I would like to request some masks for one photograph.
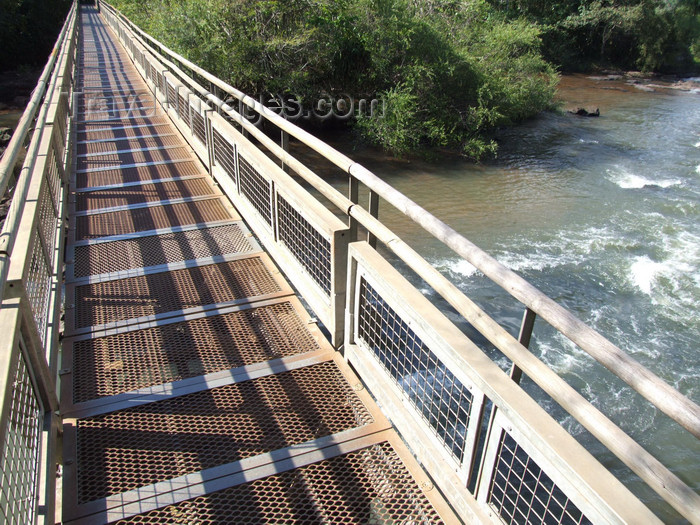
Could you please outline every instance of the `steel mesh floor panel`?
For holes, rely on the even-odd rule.
[[[212,187],[203,177],[198,179],[186,179],[134,186],[120,187],[88,192],[77,192],[76,197],[76,211],[94,210],[111,207],[130,205],[166,200],[210,195],[214,194]]]
[[[93,239],[108,236],[180,226],[230,219],[232,215],[219,198],[214,198],[205,200],[139,208],[75,217],[76,240]]]
[[[385,442],[306,466],[222,490],[116,522],[120,524],[219,524],[235,522],[251,524],[264,523],[292,523],[307,524],[330,523],[359,524],[442,524],[440,517],[420,489],[389,443]]]
[[[172,129],[175,129],[167,116],[156,116],[130,119],[127,121],[118,120],[80,123],[77,133],[90,133],[109,128],[110,131],[122,131],[118,128],[123,128],[140,130],[149,129],[153,126],[167,126]],[[108,137],[92,137],[89,139],[98,138],[110,138]],[[79,137],[79,140],[83,140],[83,137]]]
[[[166,146],[170,146],[182,144],[182,140],[178,137],[174,135],[153,137],[148,136],[156,133],[145,132],[135,136],[143,138],[123,139],[117,139],[106,142],[98,142],[77,144],[76,151],[77,155],[115,152],[120,150]]]
[[[73,345],[73,402],[78,403],[184,379],[321,349],[291,303],[284,302],[272,305],[180,322],[88,340],[76,341]]]
[[[123,153],[119,154],[115,153],[89,157],[84,157],[78,158],[76,163],[79,170],[112,167],[119,167],[119,165],[126,165],[135,163],[156,162],[166,160],[172,160],[193,159],[192,154],[188,148],[183,147],[164,149]]]
[[[76,246],[75,251],[74,277],[77,278],[157,265],[201,258],[217,255],[251,252],[254,248],[246,234],[237,223],[220,226],[137,238],[104,243]]]
[[[107,118],[118,118],[125,119],[155,116],[157,112],[157,103],[153,98],[140,93],[109,93],[107,89],[91,90],[88,96],[74,108],[78,115],[82,115],[82,120],[98,122]]]
[[[77,131],[77,141],[115,139],[120,139],[150,134],[166,133],[173,133],[174,129],[172,125],[166,117],[152,117],[144,119],[137,118],[126,121],[114,120],[116,121],[104,121],[83,123],[79,123]]]
[[[106,89],[117,91],[127,91],[139,89],[139,88],[143,89],[143,84],[135,82],[133,76],[113,74],[112,75],[100,77],[101,76],[92,76],[78,81],[76,85],[78,90],[95,88]]]
[[[179,311],[200,306],[278,292],[282,290],[260,257],[252,257],[223,263],[139,276],[130,278],[78,286],[75,289],[75,328],[87,327],[167,312]]]
[[[371,423],[372,417],[333,361],[328,361],[320,364],[153,403],[77,421],[77,474],[79,503],[83,503],[143,486],[305,442]]]
[[[181,162],[147,166],[81,173],[76,174],[76,185],[78,189],[83,188],[112,185],[124,183],[169,178],[174,178],[192,175],[201,175],[205,170],[198,162]]]

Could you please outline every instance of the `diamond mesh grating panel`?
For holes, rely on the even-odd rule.
[[[173,199],[213,195],[214,193],[211,187],[203,177],[198,179],[187,179],[135,186],[128,186],[88,192],[80,192],[76,194],[76,211],[96,210],[111,207],[131,205]]]
[[[437,524],[443,522],[417,485],[389,443],[380,443],[361,450],[233,487],[116,522],[120,524],[169,524],[192,523],[203,524],[228,523],[234,515],[237,523],[291,523],[308,524],[327,523],[350,524]]]
[[[153,126],[167,126],[173,129],[171,122],[166,116],[157,115],[146,117],[135,117],[126,121],[104,121],[80,123],[77,133],[89,133],[94,131],[107,129],[111,131],[136,130],[141,134],[141,130],[148,129]],[[105,90],[111,96],[111,91]],[[134,90],[137,92],[143,91],[141,90]]]
[[[206,200],[140,208],[75,217],[76,231],[76,240],[91,239],[114,235],[194,224],[230,219],[231,215],[219,198]]]
[[[221,166],[231,179],[235,180],[235,176],[236,170],[235,171],[234,150],[233,145],[226,140],[216,129],[213,129],[214,155],[215,159],[215,163]]]
[[[75,342],[73,346],[73,401],[77,403],[183,379],[317,350],[319,346],[290,303],[286,302],[252,309],[212,316],[89,340]]]
[[[176,178],[186,176],[203,174],[205,170],[196,162],[179,162],[174,163],[118,169],[96,172],[80,173],[76,175],[77,189],[92,187],[114,185],[125,183],[168,178]]]
[[[268,224],[272,226],[271,201],[271,187],[269,182],[267,181],[239,154],[238,156],[240,184],[241,192],[249,201]]]
[[[153,403],[81,420],[77,424],[78,478],[79,502],[86,502],[146,485],[312,440],[373,422],[371,416],[335,364],[331,361],[316,365]]]
[[[0,495],[1,499],[0,514],[4,523],[34,523],[36,516],[36,503],[42,420],[41,410],[34,392],[28,370],[20,347],[15,350],[20,354],[14,376],[8,377],[12,382],[12,388],[7,425],[0,464]]]
[[[551,524],[589,524],[590,522],[581,512],[525,452],[505,430],[501,436],[494,474],[489,493],[488,501],[506,523]]]
[[[326,294],[330,296],[332,275],[331,270],[331,242],[320,233],[278,193],[277,198],[278,224],[278,233],[280,241],[288,247],[295,257],[308,272],[316,283],[320,286]]]
[[[75,261],[74,274],[76,278],[82,277],[183,261],[218,255],[247,252],[253,251],[253,246],[239,225],[233,224],[223,226],[163,234],[132,239],[75,247]]]
[[[179,311],[189,308],[278,292],[281,289],[259,256],[230,262],[139,276],[131,278],[79,286],[75,290],[76,327],[84,327],[167,312]]]
[[[183,160],[192,158],[189,150],[184,147],[143,151],[137,151],[125,153],[106,153],[103,155],[79,158],[76,163],[79,170],[112,167],[118,168],[121,165],[125,165],[137,163],[156,162],[166,160]]]
[[[398,385],[408,396],[413,405],[433,430],[450,453],[460,462],[464,459],[467,431],[473,396],[421,340],[402,318],[387,304],[373,287],[362,277],[360,287],[360,300],[358,326],[358,336],[372,352]]]
[[[133,92],[131,93],[111,93],[106,90],[94,90],[90,92],[83,94],[77,105],[77,112],[85,114],[85,118],[95,118],[96,121],[106,116],[100,114],[109,112],[112,116],[117,117],[126,118],[141,115],[129,110],[154,109],[156,102],[151,94]]]
[[[203,116],[199,113],[193,109],[192,112],[192,128],[194,134],[202,144],[206,146],[206,137],[205,122]]]
[[[140,138],[130,138],[110,139],[110,141],[79,144],[76,145],[76,155],[103,153],[110,153],[125,149],[151,148],[152,147],[180,145],[182,144],[181,138],[173,135],[155,136],[148,137],[153,133],[145,132],[136,136]],[[167,132],[167,130],[162,131]]]
[[[141,84],[135,84],[128,76],[114,76],[109,78],[103,78],[87,79],[78,83],[77,89],[80,90],[93,91],[100,90],[116,92],[126,92],[133,91],[141,87]]]
[[[161,119],[156,118],[142,127],[130,127],[123,129],[116,129],[117,126],[110,127],[109,123],[105,123],[101,126],[83,126],[82,129],[77,130],[77,141],[110,139],[117,140],[123,140],[146,135],[156,135],[160,133],[174,133],[171,125]]]

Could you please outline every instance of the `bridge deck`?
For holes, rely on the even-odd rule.
[[[63,346],[61,409],[64,416],[63,521],[96,523],[325,522],[370,523],[438,522],[450,513],[356,377],[323,336],[286,281],[165,114],[96,10],[83,8],[77,77],[78,111],[66,257],[66,310]]]

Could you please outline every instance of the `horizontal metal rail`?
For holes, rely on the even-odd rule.
[[[240,105],[238,111],[222,101],[220,97],[207,91],[181,71],[180,64],[185,66],[223,92],[234,97],[242,104],[256,111],[283,132],[293,136],[369,188],[371,196],[380,196],[475,266],[493,281],[526,306],[529,319],[537,314],[625,381],[635,390],[697,437],[700,437],[700,408],[606,339],[509,269],[503,266],[458,233],[360,165],[244,94],[173,52],[142,31],[110,7],[111,16],[117,17],[143,49],[149,50],[163,66],[196,93],[243,128],[289,168],[308,182],[342,212],[362,226],[401,259],[453,306],[462,316],[509,358],[538,385],[679,512],[692,521],[700,521],[700,497],[534,355],[526,349],[527,333],[518,340],[487,315],[455,286],[378,220],[372,210],[367,210],[339,192],[291,155],[242,115]],[[170,57],[164,59],[153,46]]]
[[[457,253],[502,288],[610,370],[653,404],[692,433],[695,437],[700,438],[700,407],[549,297],[406,196],[396,190],[370,171],[316,137],[298,127],[251,97],[213,75],[165,46],[142,30],[108,4],[102,3],[107,7],[136,33],[153,44],[163,53],[260,114],[267,120],[315,151],[366,186]],[[202,93],[203,88],[195,83],[197,92]]]
[[[293,170],[311,184],[325,197],[364,227],[419,275],[474,327],[509,358],[539,386],[653,489],[678,510],[689,506],[700,509],[700,497],[664,465],[649,453],[565,381],[483,311],[460,290],[406,243],[369,212],[343,195],[279,146],[259,129],[227,105],[210,97],[211,101],[220,104],[224,113],[246,128],[261,144],[277,155]]]
[[[19,154],[25,143],[31,129],[38,130],[35,134],[38,139],[45,123],[47,114],[49,109],[47,104],[42,106],[48,85],[66,39],[75,29],[76,16],[77,8],[73,7],[69,13],[27,106],[20,120],[9,144],[0,161],[0,196],[4,195],[11,179]],[[4,297],[4,291],[11,255],[22,210],[29,186],[30,178],[35,163],[40,140],[32,140],[29,147],[13,198],[0,235],[0,298]],[[35,123],[34,118],[40,108],[41,109]]]

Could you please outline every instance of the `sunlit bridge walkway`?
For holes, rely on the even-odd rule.
[[[135,523],[166,524],[298,523],[401,524],[458,523],[576,525],[700,522],[700,502],[695,465],[700,439],[700,406],[588,325],[367,168],[157,41],[104,1],[95,6],[73,4],[30,101],[0,162],[0,193],[12,198],[0,237],[0,522],[16,525]],[[398,219],[474,266],[501,293],[485,296],[460,288],[394,231]],[[599,370],[606,369],[620,385],[614,396],[567,382],[567,376],[543,361],[539,338],[543,333]],[[677,464],[656,449],[624,431],[632,422],[607,406],[624,399],[642,402],[689,461]],[[489,316],[483,302],[523,315],[521,323]]]
[[[82,6],[75,86],[77,97],[76,149],[70,189],[68,241],[66,251],[66,301],[60,408],[64,418],[62,519],[67,523],[253,523],[270,522],[421,523],[455,519],[354,374],[323,335],[290,286],[166,114],[97,10]]]

